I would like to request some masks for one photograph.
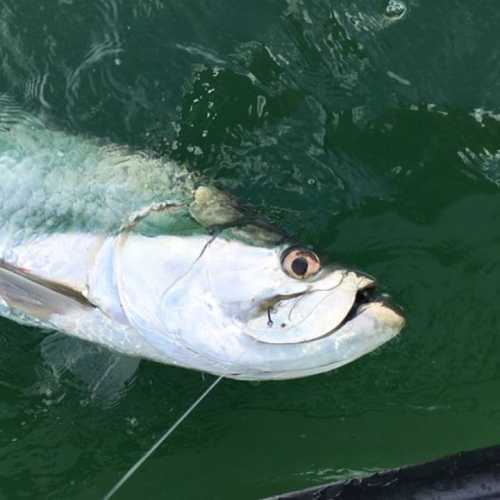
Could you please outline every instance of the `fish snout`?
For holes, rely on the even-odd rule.
[[[399,331],[405,326],[406,321],[403,315],[403,309],[390,301],[390,296],[386,293],[380,293],[376,280],[368,274],[356,271],[358,283],[358,288],[353,309],[356,314],[363,312],[370,312],[368,313],[387,328]]]
[[[382,323],[388,328],[396,330],[400,330],[405,326],[406,322],[405,318],[403,317],[401,309],[397,306],[380,301],[381,302],[373,302],[368,306],[370,309],[372,314],[376,317],[378,321]]]

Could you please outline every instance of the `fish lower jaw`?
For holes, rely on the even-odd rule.
[[[406,321],[400,312],[396,310],[396,308],[382,301],[373,301],[358,307],[357,315],[367,313],[374,317],[378,322],[382,323],[385,327],[399,331],[406,325]]]

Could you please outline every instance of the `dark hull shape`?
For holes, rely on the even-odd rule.
[[[422,500],[461,500],[500,499],[500,445],[461,453],[422,464],[393,469],[362,478],[343,481],[276,496],[267,500],[370,500],[374,499],[395,500],[407,499]]]

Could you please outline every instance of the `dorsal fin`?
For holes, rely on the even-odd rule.
[[[235,223],[243,218],[242,212],[236,201],[229,195],[213,187],[201,186],[194,191],[194,199],[189,208],[191,216],[200,224],[205,227],[222,226],[226,226]]]

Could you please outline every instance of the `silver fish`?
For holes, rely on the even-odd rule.
[[[324,265],[313,250],[288,240],[278,230],[241,209],[233,198],[209,186],[196,186],[192,175],[179,165],[99,141],[62,132],[25,114],[5,97],[0,97],[0,314],[15,321],[60,331],[124,354],[243,380],[289,379],[325,372],[350,362],[380,346],[399,333],[405,323],[402,315],[374,295],[375,280],[343,267]]]

